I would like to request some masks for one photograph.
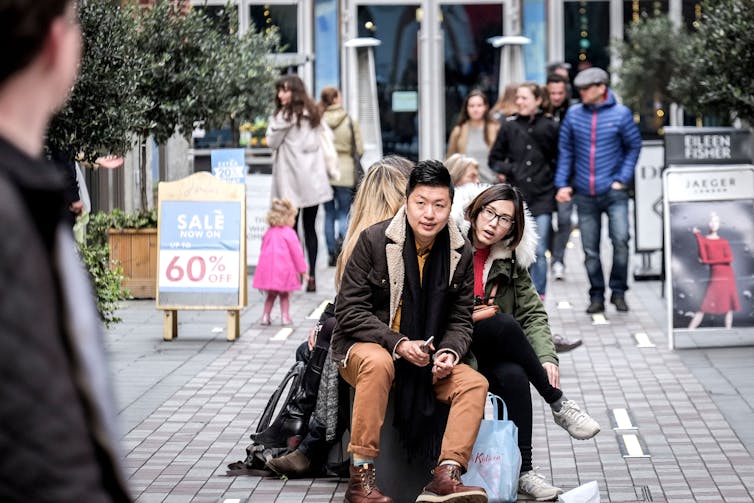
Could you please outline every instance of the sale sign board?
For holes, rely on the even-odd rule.
[[[242,147],[238,149],[215,149],[210,152],[211,162],[211,171],[213,175],[227,182],[234,183],[245,183],[246,170],[245,155],[245,151]]]
[[[159,187],[159,206],[158,307],[165,309],[224,309],[239,308],[245,304],[246,261],[245,216],[245,189],[243,185],[226,183],[206,173],[198,173],[178,182],[162,182]]]

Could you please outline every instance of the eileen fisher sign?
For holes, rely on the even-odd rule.
[[[729,128],[702,128],[680,127],[666,127],[665,132],[665,166],[687,164],[747,164],[752,162],[752,142],[751,135],[748,129]]]
[[[732,158],[731,147],[731,143],[732,139],[730,134],[702,134],[698,135],[688,135],[684,137],[684,156],[687,159],[702,160],[724,160]]]

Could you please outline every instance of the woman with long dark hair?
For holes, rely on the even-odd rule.
[[[309,268],[307,288],[308,292],[316,291],[315,277],[318,248],[318,239],[315,228],[316,217],[319,205],[333,199],[333,194],[328,177],[321,141],[321,134],[333,135],[322,121],[319,108],[306,92],[303,81],[295,75],[287,75],[278,80],[276,84],[275,113],[270,117],[266,135],[268,144],[273,150],[273,165],[272,198],[285,198],[291,201],[294,206],[300,209],[303,222],[304,241],[307,254]]]

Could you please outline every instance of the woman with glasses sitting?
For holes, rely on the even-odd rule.
[[[471,350],[477,359],[479,371],[488,379],[490,391],[502,397],[506,403],[510,418],[518,427],[522,464],[519,479],[520,498],[542,501],[553,500],[563,491],[549,483],[532,466],[532,407],[530,382],[551,407],[555,422],[576,439],[590,439],[600,431],[599,425],[573,401],[566,398],[560,388],[558,358],[552,341],[547,314],[527,269],[534,260],[537,241],[536,229],[518,188],[504,183],[493,186],[471,185],[456,188],[452,215],[474,247],[474,289],[477,303],[495,305],[500,310],[494,316],[475,322]]]

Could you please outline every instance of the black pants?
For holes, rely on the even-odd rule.
[[[529,383],[533,385],[537,391],[547,403],[553,403],[562,396],[562,391],[550,385],[547,374],[518,322],[510,314],[499,314],[474,325],[471,349],[478,361],[480,372],[488,379],[490,392],[499,395],[505,402],[511,419],[519,429],[518,439],[522,460],[521,472],[531,470],[532,466],[532,404]]]
[[[315,223],[319,205],[301,208],[296,218],[296,223],[294,229],[298,228],[299,215],[302,215],[303,227],[304,243],[307,255],[309,270],[309,276],[315,279],[316,266],[318,250],[318,238],[315,227]]]

